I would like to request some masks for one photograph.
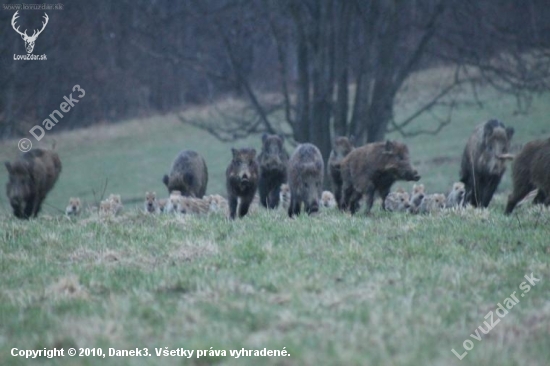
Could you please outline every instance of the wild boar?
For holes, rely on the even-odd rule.
[[[413,184],[413,185],[410,202],[411,204],[411,212],[413,213],[417,213],[419,209],[420,205],[426,194],[425,192],[425,188],[424,184]]]
[[[511,140],[514,134],[514,129],[511,127],[507,127],[501,122],[495,119],[493,119],[476,127],[469,139],[463,153],[460,174],[460,181],[464,183],[465,187],[465,195],[464,204],[470,203],[475,207],[488,207],[506,169],[505,161],[510,160],[514,157],[508,153]]]
[[[323,191],[321,195],[320,206],[325,209],[332,209],[336,207],[337,205],[335,198],[332,192],[328,191]]]
[[[392,192],[388,194],[385,200],[385,209],[390,212],[409,212],[411,208],[409,198],[409,194],[406,192],[398,190],[399,191]]]
[[[391,141],[373,143],[354,149],[341,163],[341,169],[343,184],[342,209],[349,209],[353,215],[358,209],[358,204],[363,195],[366,195],[366,214],[370,214],[374,201],[374,196],[377,191],[382,199],[382,209],[385,209],[385,200],[394,182],[398,180],[417,181],[421,178],[417,171],[413,169],[410,163],[408,146],[403,143]]]
[[[158,209],[158,203],[156,197],[156,192],[146,192],[144,206],[144,211],[148,213],[157,213]]]
[[[280,202],[284,210],[288,210],[290,206],[290,189],[288,185],[289,184],[282,184],[280,188]]]
[[[237,211],[237,206],[239,206],[239,218],[244,217],[248,212],[251,204],[254,199],[258,184],[258,178],[259,172],[258,165],[256,161],[256,150],[252,148],[244,148],[238,149],[232,148],[232,159],[226,170],[226,185],[228,196],[229,211],[231,219],[235,219]]]
[[[287,167],[289,156],[283,146],[284,142],[283,138],[277,135],[270,135],[264,134],[262,137],[262,150],[257,160],[259,167],[259,173],[258,191],[260,198],[261,205],[267,208],[273,209],[278,207],[280,198],[279,193],[281,184],[286,183],[287,179]]]
[[[67,205],[66,210],[65,212],[67,216],[77,216],[80,214],[81,210],[81,202],[80,198],[76,197],[71,197],[69,200],[69,204]]]
[[[534,200],[534,204],[543,203],[547,206],[550,205],[550,138],[545,140],[537,140],[527,143],[522,150],[516,157],[512,167],[513,192],[509,195],[507,205],[505,210],[505,214],[510,214],[519,202],[533,190],[538,188],[538,192]]]
[[[21,219],[28,219],[31,217],[36,217],[40,211],[42,204],[50,190],[53,188],[62,170],[62,164],[56,151],[36,148],[23,154],[15,162],[4,162],[9,175],[9,179],[6,188],[6,192],[15,216]]]
[[[462,207],[464,204],[465,187],[464,183],[460,182],[455,182],[452,187],[452,191],[448,194],[447,199],[446,206],[447,208]]]
[[[426,195],[422,201],[419,208],[419,213],[427,214],[428,213],[435,213],[440,211],[446,207],[446,198],[444,194],[439,194],[435,193],[437,194]]]
[[[189,150],[185,150],[180,152],[173,162],[170,173],[169,175],[164,175],[162,182],[166,185],[169,193],[173,191],[180,191],[183,196],[190,196],[199,198],[203,197],[206,191],[208,182],[208,172],[206,164],[204,160],[197,152]]]
[[[329,157],[328,161],[329,175],[336,202],[340,209],[340,205],[342,194],[342,181],[340,164],[342,160],[354,149],[352,138],[349,138],[342,136],[335,138],[332,145],[332,150]]]
[[[291,200],[288,212],[289,216],[299,215],[301,211],[301,205],[304,204],[305,210],[309,215],[319,211],[319,202],[322,193],[324,172],[324,162],[320,151],[314,144],[306,143],[298,146],[292,155],[289,161],[289,184]]]

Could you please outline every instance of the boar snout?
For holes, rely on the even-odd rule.
[[[319,205],[317,201],[313,201],[315,202],[310,203],[308,208],[307,209],[308,214],[313,214],[318,212],[319,210]]]
[[[249,172],[245,171],[241,171],[239,175],[239,177],[242,183],[246,183],[249,182],[251,177],[250,178]]]
[[[268,158],[265,163],[266,167],[273,168],[275,168],[282,164],[282,163],[281,159],[277,156],[273,156],[269,158]]]
[[[416,170],[413,170],[410,174],[408,178],[410,180],[414,181],[418,181],[422,178]]]

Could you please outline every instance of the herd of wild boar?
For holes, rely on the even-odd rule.
[[[217,195],[205,196],[208,180],[208,169],[204,160],[196,151],[184,150],[177,155],[168,174],[161,179],[168,189],[169,199],[157,199],[155,192],[146,192],[144,211],[152,213],[206,214],[212,212],[226,212],[231,219],[245,216],[251,208],[259,205],[272,210],[282,205],[290,217],[300,214],[302,209],[309,214],[314,214],[322,207],[335,208],[355,214],[362,205],[368,215],[371,211],[376,194],[382,199],[382,209],[393,212],[432,213],[444,208],[466,206],[485,207],[489,205],[505,171],[507,160],[513,160],[513,192],[509,195],[505,214],[510,214],[519,202],[529,195],[535,196],[533,203],[550,205],[550,138],[528,142],[517,156],[508,153],[514,129],[493,118],[475,128],[464,149],[460,171],[460,182],[454,183],[449,194],[426,194],[423,184],[414,184],[411,194],[400,189],[391,192],[392,185],[398,180],[419,181],[421,177],[411,165],[407,144],[395,141],[377,142],[354,148],[352,138],[336,137],[327,164],[327,171],[333,191],[323,191],[325,168],[323,156],[317,147],[309,143],[300,144],[290,157],[285,149],[283,138],[277,135],[263,135],[261,154],[252,148],[232,149],[232,158],[226,170],[227,198]],[[62,170],[61,162],[55,150],[35,149],[21,155],[15,162],[5,162],[9,175],[7,194],[15,216],[22,219],[36,217],[47,194],[54,186]],[[118,214],[123,208],[120,195],[111,195],[98,206],[99,214]],[[78,215],[81,209],[80,198],[70,198],[66,211],[66,215]]]

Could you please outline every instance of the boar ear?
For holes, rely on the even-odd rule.
[[[507,127],[506,129],[506,133],[509,141],[511,139],[515,132],[514,128],[512,127]]]
[[[234,148],[231,148],[233,159],[236,159],[238,156],[238,150]]]
[[[493,125],[489,122],[485,124],[484,129],[484,136],[485,138],[492,134],[493,130]]]
[[[392,141],[388,140],[387,140],[385,145],[385,149],[384,154],[392,154],[394,149],[394,145]]]
[[[262,136],[262,143],[266,143],[265,142],[268,137],[268,134],[266,133],[265,132]]]
[[[164,175],[162,181],[168,188],[169,179],[168,175]]]
[[[250,148],[250,154],[251,160],[254,160],[256,157],[256,151],[253,147],[251,150]]]
[[[12,173],[12,169],[11,164],[9,161],[5,161],[5,165],[8,172],[10,174]]]

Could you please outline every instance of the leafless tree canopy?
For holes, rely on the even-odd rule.
[[[6,138],[26,133],[29,127],[44,120],[63,100],[75,84],[80,84],[87,92],[85,99],[65,117],[57,130],[111,122],[142,115],[177,111],[194,104],[205,103],[227,95],[242,97],[250,105],[240,116],[224,115],[224,123],[213,124],[208,121],[185,121],[205,129],[223,140],[234,140],[259,132],[280,133],[298,142],[312,141],[327,157],[332,135],[353,135],[361,142],[381,140],[388,131],[398,131],[403,134],[436,133],[448,123],[455,103],[450,97],[457,88],[468,86],[474,99],[477,86],[490,85],[500,92],[514,95],[522,106],[527,106],[532,95],[548,91],[550,66],[550,9],[543,0],[254,0],[191,0],[174,2],[169,0],[123,0],[115,2],[100,0],[67,3],[62,11],[48,11],[49,23],[36,42],[34,54],[47,54],[48,61],[13,61],[13,54],[25,54],[24,43],[9,23],[15,11],[1,10],[0,17],[3,39],[1,50],[0,137]],[[403,120],[394,120],[394,110],[398,96],[414,72],[436,66],[452,67],[456,73]],[[431,131],[413,125],[417,117],[440,106],[447,107],[448,115],[441,115],[439,127]],[[21,29],[40,28],[43,11],[20,11]]]

